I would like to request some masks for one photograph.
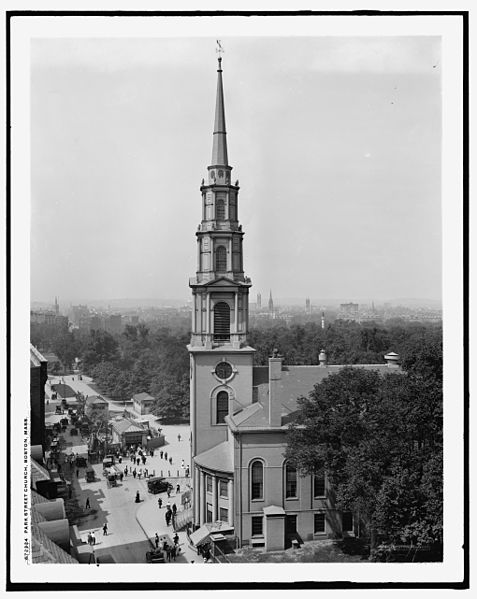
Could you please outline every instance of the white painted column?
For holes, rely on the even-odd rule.
[[[212,518],[213,522],[217,521],[218,519],[218,480],[217,478],[214,474],[212,477]]]
[[[206,497],[205,490],[205,476],[204,472],[200,471],[200,478],[199,501],[199,523],[201,527],[205,521],[205,501]]]
[[[234,526],[234,492],[233,481],[231,478],[228,482],[228,496],[229,500],[228,519],[228,525],[230,526]]]
[[[206,297],[206,333],[210,335],[211,330],[210,329],[210,292],[207,292]]]
[[[239,295],[237,290],[235,293],[235,333],[238,334],[238,319],[239,307],[238,303]]]

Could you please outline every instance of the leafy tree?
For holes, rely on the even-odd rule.
[[[83,367],[87,372],[101,362],[114,362],[119,359],[118,343],[112,335],[104,331],[93,330],[91,332],[89,340],[83,356]]]
[[[299,398],[296,420],[290,425],[286,455],[304,474],[326,470],[335,493],[337,508],[357,513],[368,532],[373,548],[380,537],[392,542],[426,543],[442,541],[442,474],[441,461],[442,441],[441,396],[438,383],[408,374],[391,373],[383,377],[375,371],[346,367],[336,374],[330,376],[317,385],[307,398]]]

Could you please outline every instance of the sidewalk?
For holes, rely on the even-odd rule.
[[[167,526],[165,519],[166,505],[168,500],[166,493],[153,495],[152,498],[147,498],[145,502],[139,507],[136,513],[136,518],[139,524],[150,541],[152,548],[155,548],[154,539],[156,532],[160,537],[167,534],[171,540],[174,535],[173,525]],[[202,561],[194,549],[190,547],[185,531],[178,531],[179,540],[180,554],[176,559],[176,563],[185,563],[198,562]],[[163,501],[163,506],[159,509],[157,500],[160,496]],[[171,504],[174,503],[175,495],[171,495],[170,500]]]

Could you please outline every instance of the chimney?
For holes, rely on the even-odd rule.
[[[269,426],[281,426],[281,404],[278,399],[279,395],[279,387],[282,376],[282,369],[283,357],[278,355],[278,350],[274,348],[272,356],[269,359]]]
[[[384,357],[388,367],[391,368],[397,368],[399,367],[400,355],[394,352],[388,352]]]
[[[327,366],[327,356],[324,349],[321,349],[319,356],[319,360],[320,366],[325,367]]]

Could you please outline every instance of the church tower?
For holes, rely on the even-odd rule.
[[[196,233],[197,243],[197,266],[196,275],[188,281],[192,291],[192,323],[191,340],[188,349],[190,354],[191,448],[192,467],[195,457],[226,440],[227,434],[226,415],[232,415],[252,403],[253,349],[247,345],[250,279],[244,275],[243,256],[243,231],[238,219],[238,202],[239,184],[231,181],[231,167],[228,161],[222,71],[222,58],[218,57],[216,105],[211,164],[207,168],[207,176],[200,187],[202,208],[202,218]]]

